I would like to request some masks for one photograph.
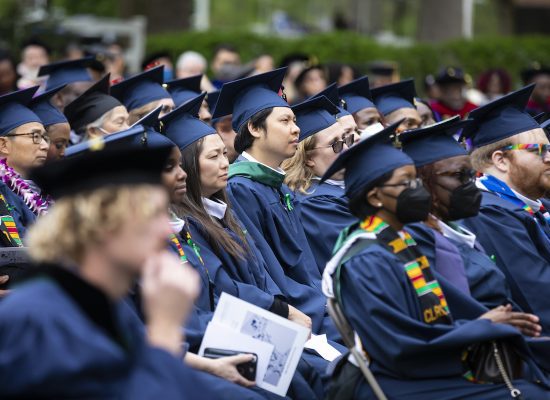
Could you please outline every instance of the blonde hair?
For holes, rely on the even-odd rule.
[[[93,245],[101,244],[104,232],[115,232],[123,225],[130,220],[145,220],[155,215],[158,211],[151,201],[152,185],[143,185],[104,187],[93,191],[59,199],[52,207],[46,215],[38,219],[36,223],[27,233],[26,242],[31,258],[38,262],[53,263],[63,262],[80,263],[86,249]]]
[[[473,167],[476,171],[483,172],[493,165],[492,158],[493,153],[499,150],[504,147],[511,145],[515,141],[511,138],[513,137],[509,137],[498,141],[475,149],[471,152],[470,157]]]
[[[291,190],[300,192],[304,194],[308,194],[307,190],[311,187],[312,180],[315,176],[313,169],[305,163],[308,161],[308,152],[314,149],[316,142],[315,134],[299,143],[297,150],[294,156],[284,161],[281,166],[286,174],[284,182],[288,185]]]

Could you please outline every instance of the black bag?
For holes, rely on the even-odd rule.
[[[489,342],[484,342],[473,345],[468,348],[466,363],[468,367],[471,371],[476,382],[485,383],[504,383],[510,391],[512,398],[518,399],[522,399],[521,391],[513,387],[512,380],[523,378],[523,361],[515,349],[511,344],[504,341],[498,341],[494,340]]]
[[[348,361],[349,352],[340,359],[332,374],[333,378],[329,385],[325,399],[326,400],[354,400],[356,388],[360,381],[364,379],[363,375],[360,369]]]

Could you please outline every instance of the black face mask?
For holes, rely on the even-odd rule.
[[[450,201],[448,208],[448,217],[450,221],[453,221],[475,216],[478,214],[482,197],[481,191],[476,186],[474,182],[469,182],[450,190],[439,184],[442,188],[451,192]]]
[[[396,216],[400,222],[404,224],[423,221],[426,220],[429,214],[431,206],[431,195],[422,185],[415,188],[407,188],[396,197],[385,193],[385,195],[395,198],[397,203],[396,208]]]
[[[414,189],[406,188],[397,198],[396,216],[404,224],[423,221],[427,219],[431,208],[431,195],[422,185]]]

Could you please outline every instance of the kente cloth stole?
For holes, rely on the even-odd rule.
[[[192,239],[191,235],[189,231],[185,229],[181,230],[181,234],[185,234],[186,239],[186,243],[193,249],[193,251],[199,260],[208,281],[209,300],[211,312],[215,310],[215,306],[214,285],[210,277],[209,271],[204,262],[200,254],[200,248]],[[180,260],[182,264],[186,263],[188,260],[179,239],[176,234],[171,234],[169,237],[170,242],[174,244],[177,250]]]
[[[24,247],[22,242],[15,222],[10,212],[10,207],[2,194],[0,194],[0,229],[6,240],[6,244],[8,244],[12,247]]]
[[[279,193],[281,202],[288,212],[294,210],[291,197],[288,193],[284,194],[281,190],[281,186],[284,180],[284,175],[266,166],[259,163],[248,161],[240,161],[230,165],[228,174],[229,178],[236,176],[242,176],[261,183],[276,189]]]
[[[423,319],[428,324],[438,323],[451,324],[452,320],[448,306],[443,292],[438,282],[433,275],[427,258],[418,251],[415,240],[406,232],[402,231],[402,236],[381,219],[375,216],[370,216],[360,223],[358,230],[375,234],[377,242],[397,256],[402,263],[409,280],[414,288],[421,306]]]
[[[180,242],[175,234],[171,234],[169,237],[170,242],[174,244],[177,250],[181,263],[183,264],[187,262],[187,257],[182,247]]]

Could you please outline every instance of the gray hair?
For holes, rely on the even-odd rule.
[[[188,65],[193,64],[198,64],[202,65],[205,70],[207,66],[207,61],[205,57],[201,54],[197,52],[193,51],[187,51],[182,53],[179,57],[177,61],[176,68],[179,70],[183,70],[187,69]]]
[[[88,132],[89,128],[101,128],[103,125],[106,119],[110,118],[114,109],[111,109],[96,120],[78,129],[76,132],[79,136],[83,138],[83,140],[88,140],[89,138]]]

